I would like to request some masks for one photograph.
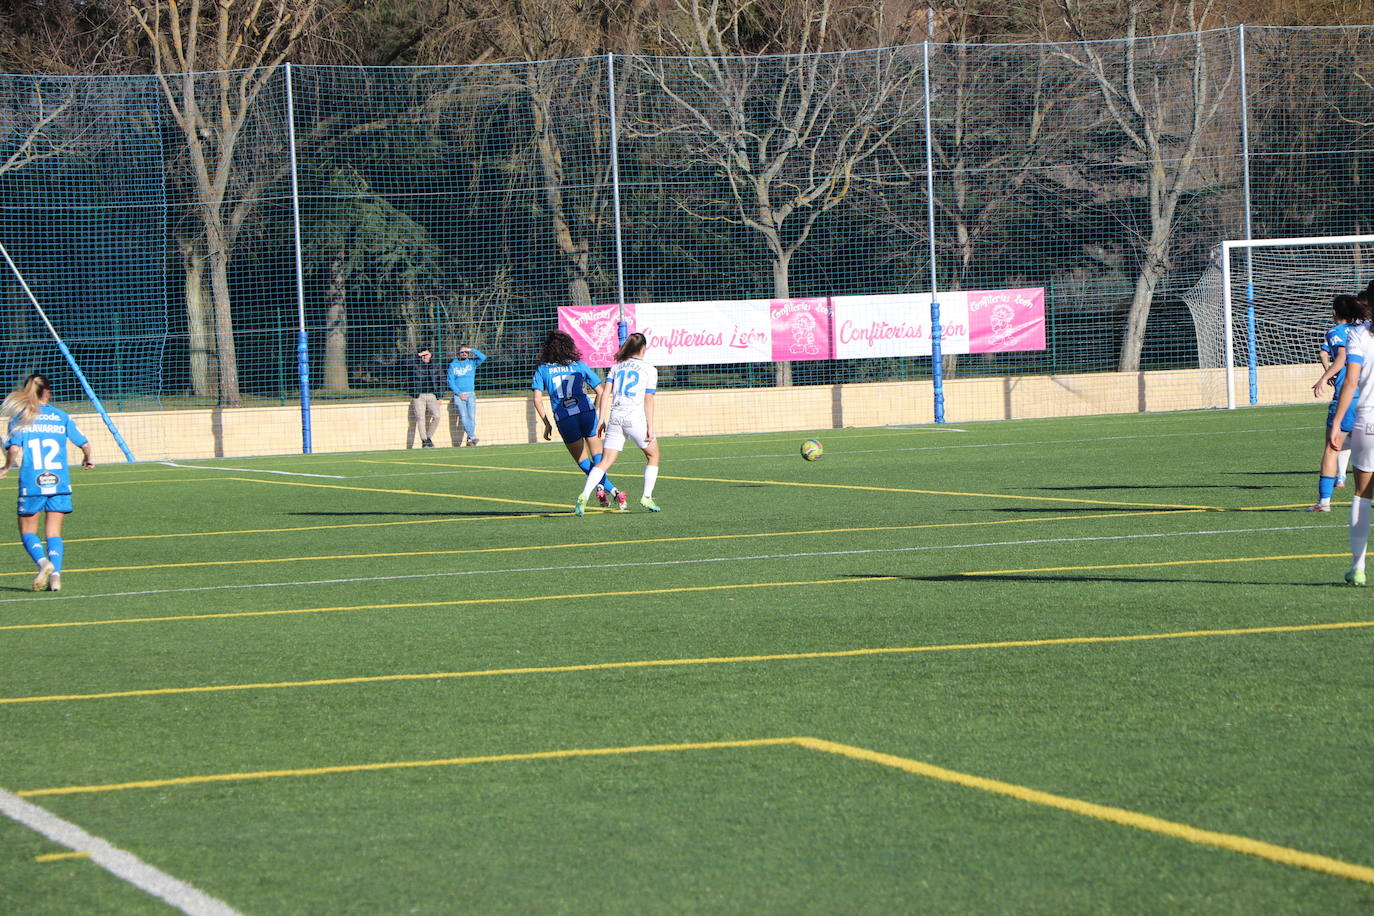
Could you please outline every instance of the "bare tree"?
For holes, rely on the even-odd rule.
[[[861,42],[864,34],[882,33],[881,8],[838,7],[839,0],[811,0],[769,9],[762,0],[675,0],[675,10],[686,22],[682,51],[703,56],[687,58],[635,58],[630,62],[640,87],[627,107],[627,134],[649,144],[657,155],[691,175],[674,198],[680,207],[700,220],[725,220],[755,231],[769,254],[774,298],[789,298],[791,265],[821,217],[852,197],[856,187],[873,181],[874,160],[898,132],[909,129],[922,116],[919,60],[911,49],[823,53]],[[739,48],[759,43],[758,22],[776,23],[762,40],[765,46],[785,45],[793,53],[779,56],[731,57]],[[779,363],[775,380],[780,385],[791,384],[791,364]]]
[[[237,238],[262,192],[262,182],[244,184],[241,142],[253,128],[257,102],[308,30],[317,27],[329,9],[327,0],[192,0],[188,8],[173,0],[121,0],[151,46],[153,69],[185,144],[203,237],[198,251],[208,263],[211,300],[208,318],[191,310],[200,297],[188,289],[188,313],[193,341],[198,333],[213,339],[216,368],[215,391],[221,406],[239,406],[241,402],[228,269]]]
[[[1190,34],[1174,39],[1150,39],[1138,37],[1149,11],[1145,0],[1127,0],[1122,43],[1088,42],[1089,14],[1084,0],[1061,0],[1064,20],[1079,42],[1054,46],[1062,58],[1088,75],[1096,87],[1101,107],[1096,122],[1120,133],[1121,151],[1107,154],[1134,171],[1146,209],[1146,229],[1136,237],[1138,267],[1119,358],[1120,371],[1137,371],[1154,293],[1170,268],[1172,235],[1181,200],[1197,189],[1200,159],[1222,110],[1239,105],[1235,91],[1237,68],[1231,35],[1202,32],[1214,0],[1190,0],[1170,9],[1177,17],[1166,20],[1165,26],[1186,29]],[[1068,181],[1086,187],[1097,181],[1083,169]]]

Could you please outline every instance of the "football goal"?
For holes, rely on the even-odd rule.
[[[1236,407],[1236,366],[1247,367],[1249,404],[1260,403],[1263,367],[1312,366],[1324,331],[1331,325],[1331,306],[1334,295],[1361,293],[1374,276],[1374,235],[1337,236],[1224,241],[1214,252],[1213,262],[1195,286],[1183,297],[1191,312],[1197,336],[1200,369],[1224,369],[1226,407]],[[1267,402],[1289,398],[1274,390],[1264,396]]]

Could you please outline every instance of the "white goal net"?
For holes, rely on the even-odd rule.
[[[1314,381],[1318,373],[1313,369],[1324,332],[1331,326],[1331,303],[1334,295],[1361,293],[1374,276],[1374,235],[1226,241],[1214,251],[1214,262],[1184,298],[1196,328],[1200,369],[1245,369],[1241,384],[1248,380],[1248,403],[1295,401],[1311,398],[1310,388],[1279,382],[1306,371]],[[1239,372],[1226,373],[1226,406],[1234,407],[1237,397],[1234,387]],[[1262,371],[1267,367],[1292,367],[1294,372]]]

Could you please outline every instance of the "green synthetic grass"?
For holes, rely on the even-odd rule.
[[[1374,590],[1346,588],[1345,495],[1330,515],[1300,512],[1314,497],[1319,407],[820,432],[825,458],[803,463],[796,449],[808,433],[665,440],[658,513],[567,515],[581,478],[556,445],[207,461],[225,470],[106,465],[76,476],[77,513],[68,519],[63,593],[31,595],[32,566],[14,542],[0,574],[0,785],[245,913],[504,912],[1349,912],[1374,906],[1374,884],[1066,811],[901,769],[903,760],[1365,867],[1374,866],[1370,769],[1373,735]],[[83,859],[38,860],[65,848],[0,817],[0,910],[20,913],[163,912],[166,906]],[[789,744],[737,744],[805,736],[900,760],[893,766]],[[642,459],[627,454],[611,474],[638,502]]]

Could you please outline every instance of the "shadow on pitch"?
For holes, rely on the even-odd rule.
[[[1238,484],[1184,484],[1162,485],[1126,485],[1112,484],[1110,485],[1070,486],[1046,486],[1023,489],[1030,490],[1072,492],[1130,490],[1186,490],[1209,489],[1238,490],[1262,490],[1283,488],[1284,485]]]
[[[1338,574],[1333,582],[1311,582],[1189,579],[1160,577],[1138,577],[1095,575],[1070,576],[1066,575],[1036,575],[1018,574],[996,575],[967,575],[953,574],[922,576],[894,576],[890,573],[875,573],[846,573],[845,578],[867,578],[884,577],[913,582],[956,582],[975,584],[992,582],[1013,583],[1053,583],[1173,584],[1221,585],[1236,586],[1283,586],[1327,588],[1334,587],[1351,590],[1349,585],[1340,579]]]
[[[447,518],[541,516],[552,514],[549,510],[537,511],[490,510],[462,512],[447,511],[423,512],[358,511],[356,512],[340,511],[291,512],[286,515],[304,517],[329,517],[342,518],[365,517],[424,517]]]

